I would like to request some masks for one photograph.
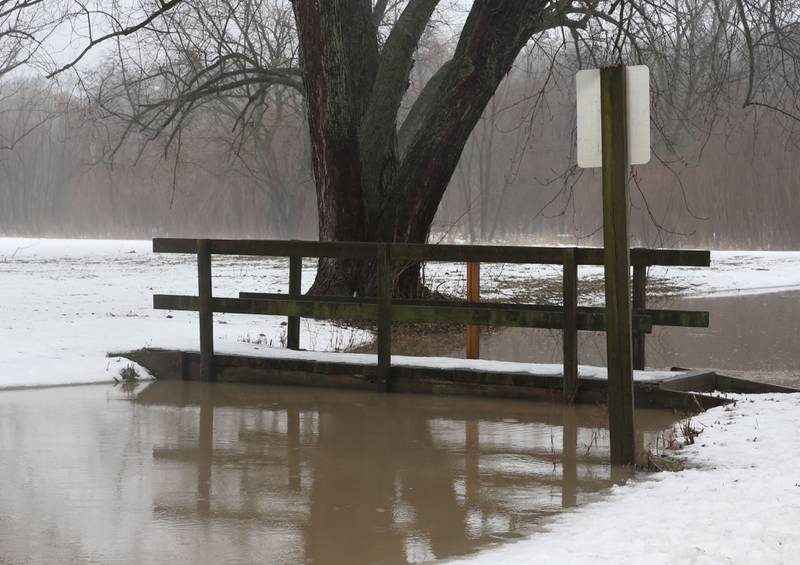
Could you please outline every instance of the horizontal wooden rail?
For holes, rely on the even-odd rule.
[[[331,242],[288,240],[239,240],[218,239],[210,241],[212,254],[229,255],[317,257],[336,258],[375,258],[377,244],[361,242]],[[189,239],[155,238],[153,242],[153,251],[163,253],[196,253],[195,240]]]
[[[652,326],[693,327],[704,328],[709,327],[709,313],[705,311],[634,309],[633,313],[641,317],[650,318]],[[456,306],[462,304],[468,304],[473,308],[493,309],[499,305],[534,311],[550,312],[555,311],[561,312],[563,308],[559,306],[506,303],[478,302],[438,302],[429,300],[393,299],[393,305],[433,307],[440,306]],[[335,297],[305,295],[295,298],[299,301],[316,302],[322,301],[349,304],[376,304],[376,298]],[[239,292],[239,298],[261,300],[285,300],[289,297],[285,294],[273,293]],[[606,309],[602,307],[577,307],[578,313],[602,315]],[[558,326],[551,329],[557,329],[562,327]],[[648,324],[639,324],[646,327]]]
[[[552,329],[562,329],[564,322],[563,308],[556,306],[525,305],[501,303],[441,302],[414,303],[422,301],[393,301],[391,305],[391,319],[398,322],[442,324],[465,324]],[[315,297],[289,297],[279,294],[280,298],[212,298],[212,311],[219,313],[290,316],[324,319],[355,320],[377,320],[378,313],[376,300]],[[198,311],[200,304],[198,297],[183,295],[153,295],[154,309]],[[577,313],[577,329],[585,331],[605,331],[605,314],[603,309],[580,308]],[[638,314],[633,316],[633,326],[636,331],[648,333],[652,330],[651,318],[647,315]]]
[[[702,328],[709,328],[709,312],[705,311],[664,310],[644,309],[638,309],[634,308],[632,313],[636,314],[645,315],[651,319],[653,326],[689,327]],[[604,311],[604,308],[599,309]]]
[[[480,245],[447,245],[392,243],[388,245],[392,259],[396,261],[480,262],[485,263],[559,264],[564,263],[564,248]],[[240,240],[217,239],[209,241],[211,254],[289,257],[361,258],[375,258],[380,243],[283,240]],[[710,252],[702,250],[642,249],[631,249],[631,266],[692,266],[701,267],[710,265]],[[197,253],[197,239],[155,238],[153,242],[153,251],[163,253]],[[603,248],[580,248],[575,248],[575,260],[578,265],[603,265]]]

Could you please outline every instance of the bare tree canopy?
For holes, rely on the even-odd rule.
[[[424,241],[468,138],[523,49],[543,49],[554,68],[575,68],[619,62],[643,62],[653,66],[656,93],[663,101],[655,118],[665,140],[675,140],[683,130],[713,123],[732,97],[739,96],[743,105],[766,107],[793,121],[800,115],[796,99],[800,3],[790,0],[673,0],[659,3],[646,0],[476,0],[469,2],[430,0],[212,0],[174,0],[114,5],[114,10],[70,1],[69,22],[86,37],[73,60],[53,70],[56,74],[75,69],[92,49],[111,46],[117,56],[106,72],[92,78],[81,72],[104,108],[130,123],[128,131],[180,145],[181,131],[198,107],[212,107],[231,116],[242,142],[251,138],[261,115],[279,99],[297,105],[302,96],[318,207],[320,239],[383,241]],[[321,293],[369,292],[372,282],[371,266],[347,261],[322,261],[313,291]],[[457,41],[448,58],[417,88],[409,90],[416,55],[424,38],[456,26]],[[399,286],[404,294],[419,293],[416,268],[409,268]],[[24,13],[22,2],[11,12]]]
[[[32,62],[35,55],[48,35],[53,30],[54,18],[44,0],[0,0],[0,77],[17,69],[22,66]]]

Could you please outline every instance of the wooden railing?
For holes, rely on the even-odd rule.
[[[153,252],[197,254],[199,296],[173,295],[153,295],[154,309],[198,311],[200,319],[201,372],[204,379],[213,380],[213,312],[288,316],[287,347],[299,350],[299,318],[377,321],[378,358],[376,388],[383,391],[389,388],[391,368],[391,328],[393,322],[481,325],[561,329],[563,334],[564,391],[566,399],[574,396],[578,382],[578,331],[605,331],[606,317],[604,307],[578,307],[578,265],[603,265],[603,248],[543,247],[299,241],[153,239]],[[563,265],[563,306],[523,304],[503,302],[458,302],[393,299],[395,268],[398,264],[432,261],[451,262],[550,264]],[[709,327],[709,313],[698,311],[647,309],[646,304],[646,270],[648,266],[710,266],[709,251],[631,249],[630,260],[633,270],[633,296],[634,368],[643,369],[645,337],[656,326]],[[242,292],[236,297],[213,297],[211,287],[211,258],[213,254],[289,257],[289,295]],[[304,257],[321,258],[361,258],[376,261],[377,297],[301,296],[302,261]]]

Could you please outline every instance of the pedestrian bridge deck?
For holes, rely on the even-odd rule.
[[[455,394],[538,400],[561,401],[564,389],[561,365],[432,357],[413,357],[392,355],[392,392]],[[217,353],[214,357],[214,381],[282,385],[292,385],[374,390],[377,377],[377,355],[368,354],[316,352],[265,348],[248,355]],[[634,385],[636,406],[640,408],[666,408],[690,412],[695,412],[725,403],[724,397],[709,394],[713,391],[739,393],[799,392],[790,388],[721,375],[713,370],[636,371]],[[135,351],[110,354],[124,357],[141,364],[159,379],[201,380],[201,360],[199,352],[193,352],[159,349],[142,349]],[[605,404],[607,391],[604,367],[579,366],[579,384],[575,402]]]

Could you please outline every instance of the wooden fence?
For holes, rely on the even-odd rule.
[[[378,354],[376,388],[382,391],[389,390],[391,374],[391,330],[393,322],[479,325],[561,329],[563,334],[564,398],[574,398],[578,383],[578,331],[605,331],[606,317],[603,307],[578,307],[578,265],[603,265],[603,249],[579,247],[531,247],[509,246],[244,240],[174,239],[153,239],[153,252],[197,254],[199,296],[173,295],[153,295],[154,309],[198,311],[200,319],[201,374],[204,379],[213,380],[213,312],[288,316],[287,347],[299,349],[299,318],[377,321]],[[471,301],[461,302],[397,299],[392,297],[396,267],[410,262],[456,262],[550,264],[563,266],[563,306]],[[709,251],[631,249],[630,257],[633,273],[633,296],[634,368],[643,369],[645,337],[656,326],[709,327],[708,312],[647,309],[646,302],[647,266],[710,266]],[[213,254],[289,257],[289,295],[241,292],[238,297],[213,297],[211,259]],[[303,257],[320,258],[361,258],[376,261],[377,297],[301,296],[301,270]]]

